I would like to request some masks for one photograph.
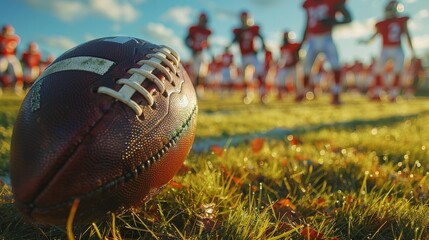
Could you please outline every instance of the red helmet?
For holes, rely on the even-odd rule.
[[[15,34],[15,30],[13,26],[9,24],[7,24],[3,26],[2,30],[2,34],[5,35],[11,35]]]
[[[199,23],[202,24],[200,23],[206,24],[208,22],[208,18],[206,13],[205,12],[201,12],[199,16]]]
[[[247,11],[242,11],[240,14],[240,19],[243,25],[253,25],[253,20],[250,15]]]
[[[385,7],[385,14],[386,18],[391,18],[397,16],[400,11],[401,13],[404,9],[403,5],[401,4],[396,0],[390,0]]]
[[[33,52],[37,52],[39,49],[39,47],[37,43],[35,42],[30,42],[28,46],[28,51]]]
[[[207,21],[207,16],[205,12],[201,12],[199,16],[200,21],[202,19],[206,19]]]
[[[240,14],[240,18],[245,18],[243,17],[247,18],[249,15],[250,14],[246,11],[242,11]]]

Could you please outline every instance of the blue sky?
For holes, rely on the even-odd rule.
[[[189,58],[189,53],[183,42],[189,25],[194,24],[200,11],[206,11],[209,17],[209,25],[213,31],[211,41],[214,53],[218,53],[232,40],[232,29],[239,24],[238,13],[246,9],[253,17],[255,22],[261,26],[262,33],[275,54],[281,41],[281,33],[285,30],[295,31],[299,41],[304,27],[305,16],[301,6],[303,0],[181,0],[177,1],[167,0],[2,0],[0,19],[0,24],[8,23],[13,25],[22,41],[18,49],[18,53],[26,49],[29,41],[37,41],[44,55],[51,54],[58,56],[68,49],[86,41],[96,38],[117,35],[126,35],[141,38],[155,43],[168,45],[176,49],[184,59]],[[372,33],[374,23],[383,16],[383,8],[387,0],[348,0],[347,5],[354,19],[353,23],[344,27],[336,29],[334,35],[342,61],[351,61],[356,58],[367,62],[372,55],[378,55],[380,44],[379,40],[368,46],[363,46],[356,43],[357,39],[368,37]],[[429,0],[401,0],[405,7],[405,14],[412,18],[409,25],[417,53],[421,55],[429,50]],[[403,45],[407,53],[409,46]]]

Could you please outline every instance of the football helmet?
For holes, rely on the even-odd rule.
[[[401,12],[403,12],[404,8],[404,6],[396,0],[392,0],[388,2],[385,7],[385,17],[387,18],[391,18],[395,17]]]

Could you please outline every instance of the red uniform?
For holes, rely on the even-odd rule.
[[[243,55],[252,54],[256,53],[255,43],[255,39],[259,34],[259,26],[255,25],[253,25],[246,28],[237,28],[233,30],[233,32],[239,44],[241,53]]]
[[[381,34],[383,43],[383,47],[399,47],[401,44],[401,35],[405,32],[407,23],[410,17],[404,16],[403,17],[399,17],[388,19],[379,22],[375,25],[377,33]]]
[[[41,54],[40,52],[24,52],[22,56],[22,60],[25,66],[32,68],[33,67],[38,67],[40,66]]]
[[[19,36],[15,35],[5,37],[0,35],[0,56],[6,56],[15,55],[16,53],[16,48],[18,45],[20,41],[20,40]]]
[[[189,29],[189,45],[194,52],[200,52],[208,47],[208,37],[211,35],[212,31],[206,28],[203,28],[197,25],[198,26],[191,26]]]
[[[264,64],[264,68],[267,73],[268,71],[271,66],[273,62],[273,59],[272,52],[267,50],[265,51]]]
[[[233,54],[226,52],[221,55],[222,63],[222,67],[226,67],[227,68],[231,66],[233,62]]]
[[[334,19],[337,11],[336,7],[340,4],[345,4],[346,0],[306,0],[303,4],[303,8],[306,10],[308,18],[308,30],[307,30],[309,34],[321,34],[330,33],[332,30],[332,26],[328,26],[324,24],[322,20],[329,19]]]
[[[289,43],[281,46],[280,49],[281,56],[280,57],[281,61],[280,63],[280,67],[285,67],[285,68],[293,66],[299,61],[299,58],[297,52],[300,46],[300,44],[298,43]]]

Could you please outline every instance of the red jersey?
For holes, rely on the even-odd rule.
[[[268,71],[270,67],[273,62],[273,59],[272,52],[267,50],[265,51],[264,64],[265,70]]]
[[[335,19],[337,11],[337,6],[340,4],[345,4],[346,0],[304,0],[303,7],[306,11],[308,20],[307,31],[310,34],[321,34],[328,33],[332,32],[332,26],[328,26],[322,23],[322,20],[327,19]]]
[[[208,38],[211,34],[211,30],[207,29],[208,28],[203,28],[197,25],[195,26],[191,26],[189,29],[189,36],[188,43],[192,50],[196,52],[200,52],[208,47]]]
[[[360,62],[355,62],[351,68],[351,70],[355,73],[361,73],[364,69],[364,67],[362,63]]]
[[[236,38],[239,44],[240,50],[242,55],[252,54],[256,53],[255,43],[255,39],[259,34],[259,29],[260,29],[258,25],[253,25],[246,28],[237,28],[233,30],[234,35]]]
[[[16,49],[20,41],[20,40],[19,36],[15,35],[9,36],[4,36],[0,35],[0,55],[5,55],[3,56],[11,55],[15,55],[16,53]]]
[[[230,53],[224,53],[221,55],[222,63],[222,67],[226,67],[227,68],[231,66],[233,62],[233,55]]]
[[[25,66],[32,67],[38,67],[40,64],[41,57],[41,53],[37,51],[38,52],[30,52],[26,51],[28,52],[24,52],[22,56],[22,60]]]
[[[405,17],[399,17],[388,19],[379,22],[375,25],[377,33],[381,34],[384,48],[385,47],[396,47],[401,45],[401,35],[405,32],[406,28],[407,21],[409,20],[409,17],[403,16]]]
[[[296,64],[299,60],[299,58],[297,52],[299,50],[300,44],[298,43],[289,43],[287,44],[283,44],[280,48],[280,67],[290,67],[296,65]]]
[[[422,61],[420,60],[412,60],[411,64],[410,65],[409,70],[410,74],[415,75],[415,76],[420,74],[420,73],[424,72],[425,69],[424,68],[422,64]]]

